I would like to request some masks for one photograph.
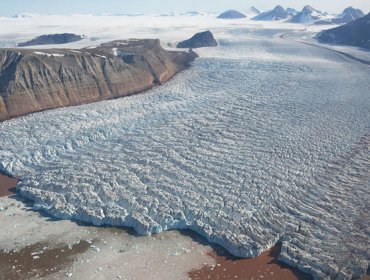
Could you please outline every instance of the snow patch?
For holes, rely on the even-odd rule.
[[[36,51],[35,53],[34,51],[35,54],[40,55],[51,57],[63,57],[66,55],[64,54],[52,53],[48,53]]]
[[[102,55],[96,54],[94,54],[95,56],[106,59],[107,57]]]

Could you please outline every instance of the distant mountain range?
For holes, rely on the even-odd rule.
[[[329,43],[350,45],[365,48],[370,49],[370,12],[369,14],[359,19],[357,19],[349,23],[339,27],[323,31],[319,33],[316,37],[320,42]]]
[[[253,18],[251,19],[258,21],[268,21],[285,20],[291,17],[295,14],[296,11],[293,9],[284,9],[282,6],[278,5],[273,10],[261,13]]]
[[[337,25],[345,24],[349,23],[355,20],[365,16],[365,14],[361,11],[363,10],[352,8],[354,7],[348,7],[341,14],[336,17],[329,20],[323,20],[315,22],[315,24],[339,24]]]
[[[37,17],[41,16],[39,14],[31,13],[20,13],[22,14],[17,14],[12,17],[15,18],[19,18],[17,19],[26,18],[30,18]]]
[[[325,12],[320,11],[308,5],[306,6],[299,12],[294,9],[290,8],[285,8],[279,5],[272,10],[261,13],[252,18],[252,20],[261,21],[285,21],[293,23],[314,24],[345,24],[360,18],[364,16],[364,13],[360,9],[356,9],[352,7],[347,8],[339,15],[329,15]]]
[[[241,19],[246,18],[258,21],[284,21],[292,23],[324,25],[331,25],[329,24],[341,25],[349,23],[366,15],[359,9],[352,7],[348,7],[340,15],[335,15],[320,11],[307,4],[300,12],[292,8],[285,8],[280,5],[271,10],[262,12],[254,6],[244,11],[233,10],[231,9],[219,14],[217,18],[224,19]],[[173,13],[175,12],[158,15],[160,16],[203,16],[211,14],[195,11],[189,11],[182,13]],[[29,13],[23,13],[12,16],[15,18],[21,19],[39,17],[42,15]],[[117,16],[136,16],[143,15],[145,14],[111,14]],[[104,15],[111,15],[109,14],[101,14]]]

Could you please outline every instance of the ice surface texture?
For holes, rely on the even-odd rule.
[[[35,202],[35,207],[63,219],[78,219],[98,225],[131,226],[140,234],[158,233],[164,230],[190,228],[238,256],[253,257],[272,246],[278,241],[284,242],[280,260],[312,274],[315,278],[336,277],[340,279],[355,277],[364,273],[368,267],[370,234],[369,208],[370,156],[370,109],[369,68],[326,50],[281,40],[278,36],[279,30],[249,34],[247,39],[243,39],[247,30],[231,30],[235,40],[221,40],[220,48],[203,50],[193,68],[181,74],[169,83],[143,94],[122,99],[39,113],[5,122],[0,125],[0,168],[20,178],[19,192]]]

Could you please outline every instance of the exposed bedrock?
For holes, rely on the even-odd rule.
[[[72,42],[81,41],[84,37],[84,36],[68,33],[65,33],[61,34],[55,34],[43,35],[35,38],[29,41],[23,43],[19,43],[18,46],[22,47],[29,46],[41,45],[60,44],[64,44]]]
[[[93,102],[108,99],[116,98],[131,94],[140,92],[167,81],[180,71],[188,67],[197,56],[194,52],[170,52],[163,49],[160,45],[159,40],[132,40],[128,41],[116,41],[104,44],[95,48],[88,48],[80,50],[55,49],[51,50],[7,49],[0,50],[0,121],[38,111]]]
[[[218,44],[213,35],[210,31],[204,31],[206,32],[201,32],[196,34],[191,38],[187,40],[178,43],[177,48],[196,48],[209,47],[213,47],[218,46]]]

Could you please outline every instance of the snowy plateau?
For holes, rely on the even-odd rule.
[[[281,38],[281,34],[302,32],[302,25],[286,23],[258,23],[243,19],[230,22],[215,19],[215,15],[162,17],[158,16],[109,16],[76,15],[72,16],[42,16],[27,18],[1,18],[0,46],[16,40],[10,34],[20,34],[19,41],[58,31],[87,35],[84,40],[66,45],[70,48],[85,47],[116,39],[158,37],[166,47],[201,31],[211,30],[219,42],[219,47],[198,49],[199,57],[190,68],[167,83],[142,94],[120,99],[38,113],[0,123],[0,169],[20,179],[17,191],[34,202],[34,207],[61,219],[77,219],[97,225],[131,226],[140,234],[147,235],[173,229],[191,229],[239,257],[253,257],[282,241],[280,260],[320,279],[331,278],[348,279],[364,275],[369,265],[370,245],[370,108],[369,67],[330,50]],[[58,26],[44,24],[58,20]],[[302,37],[311,37],[315,34],[302,33]]]

